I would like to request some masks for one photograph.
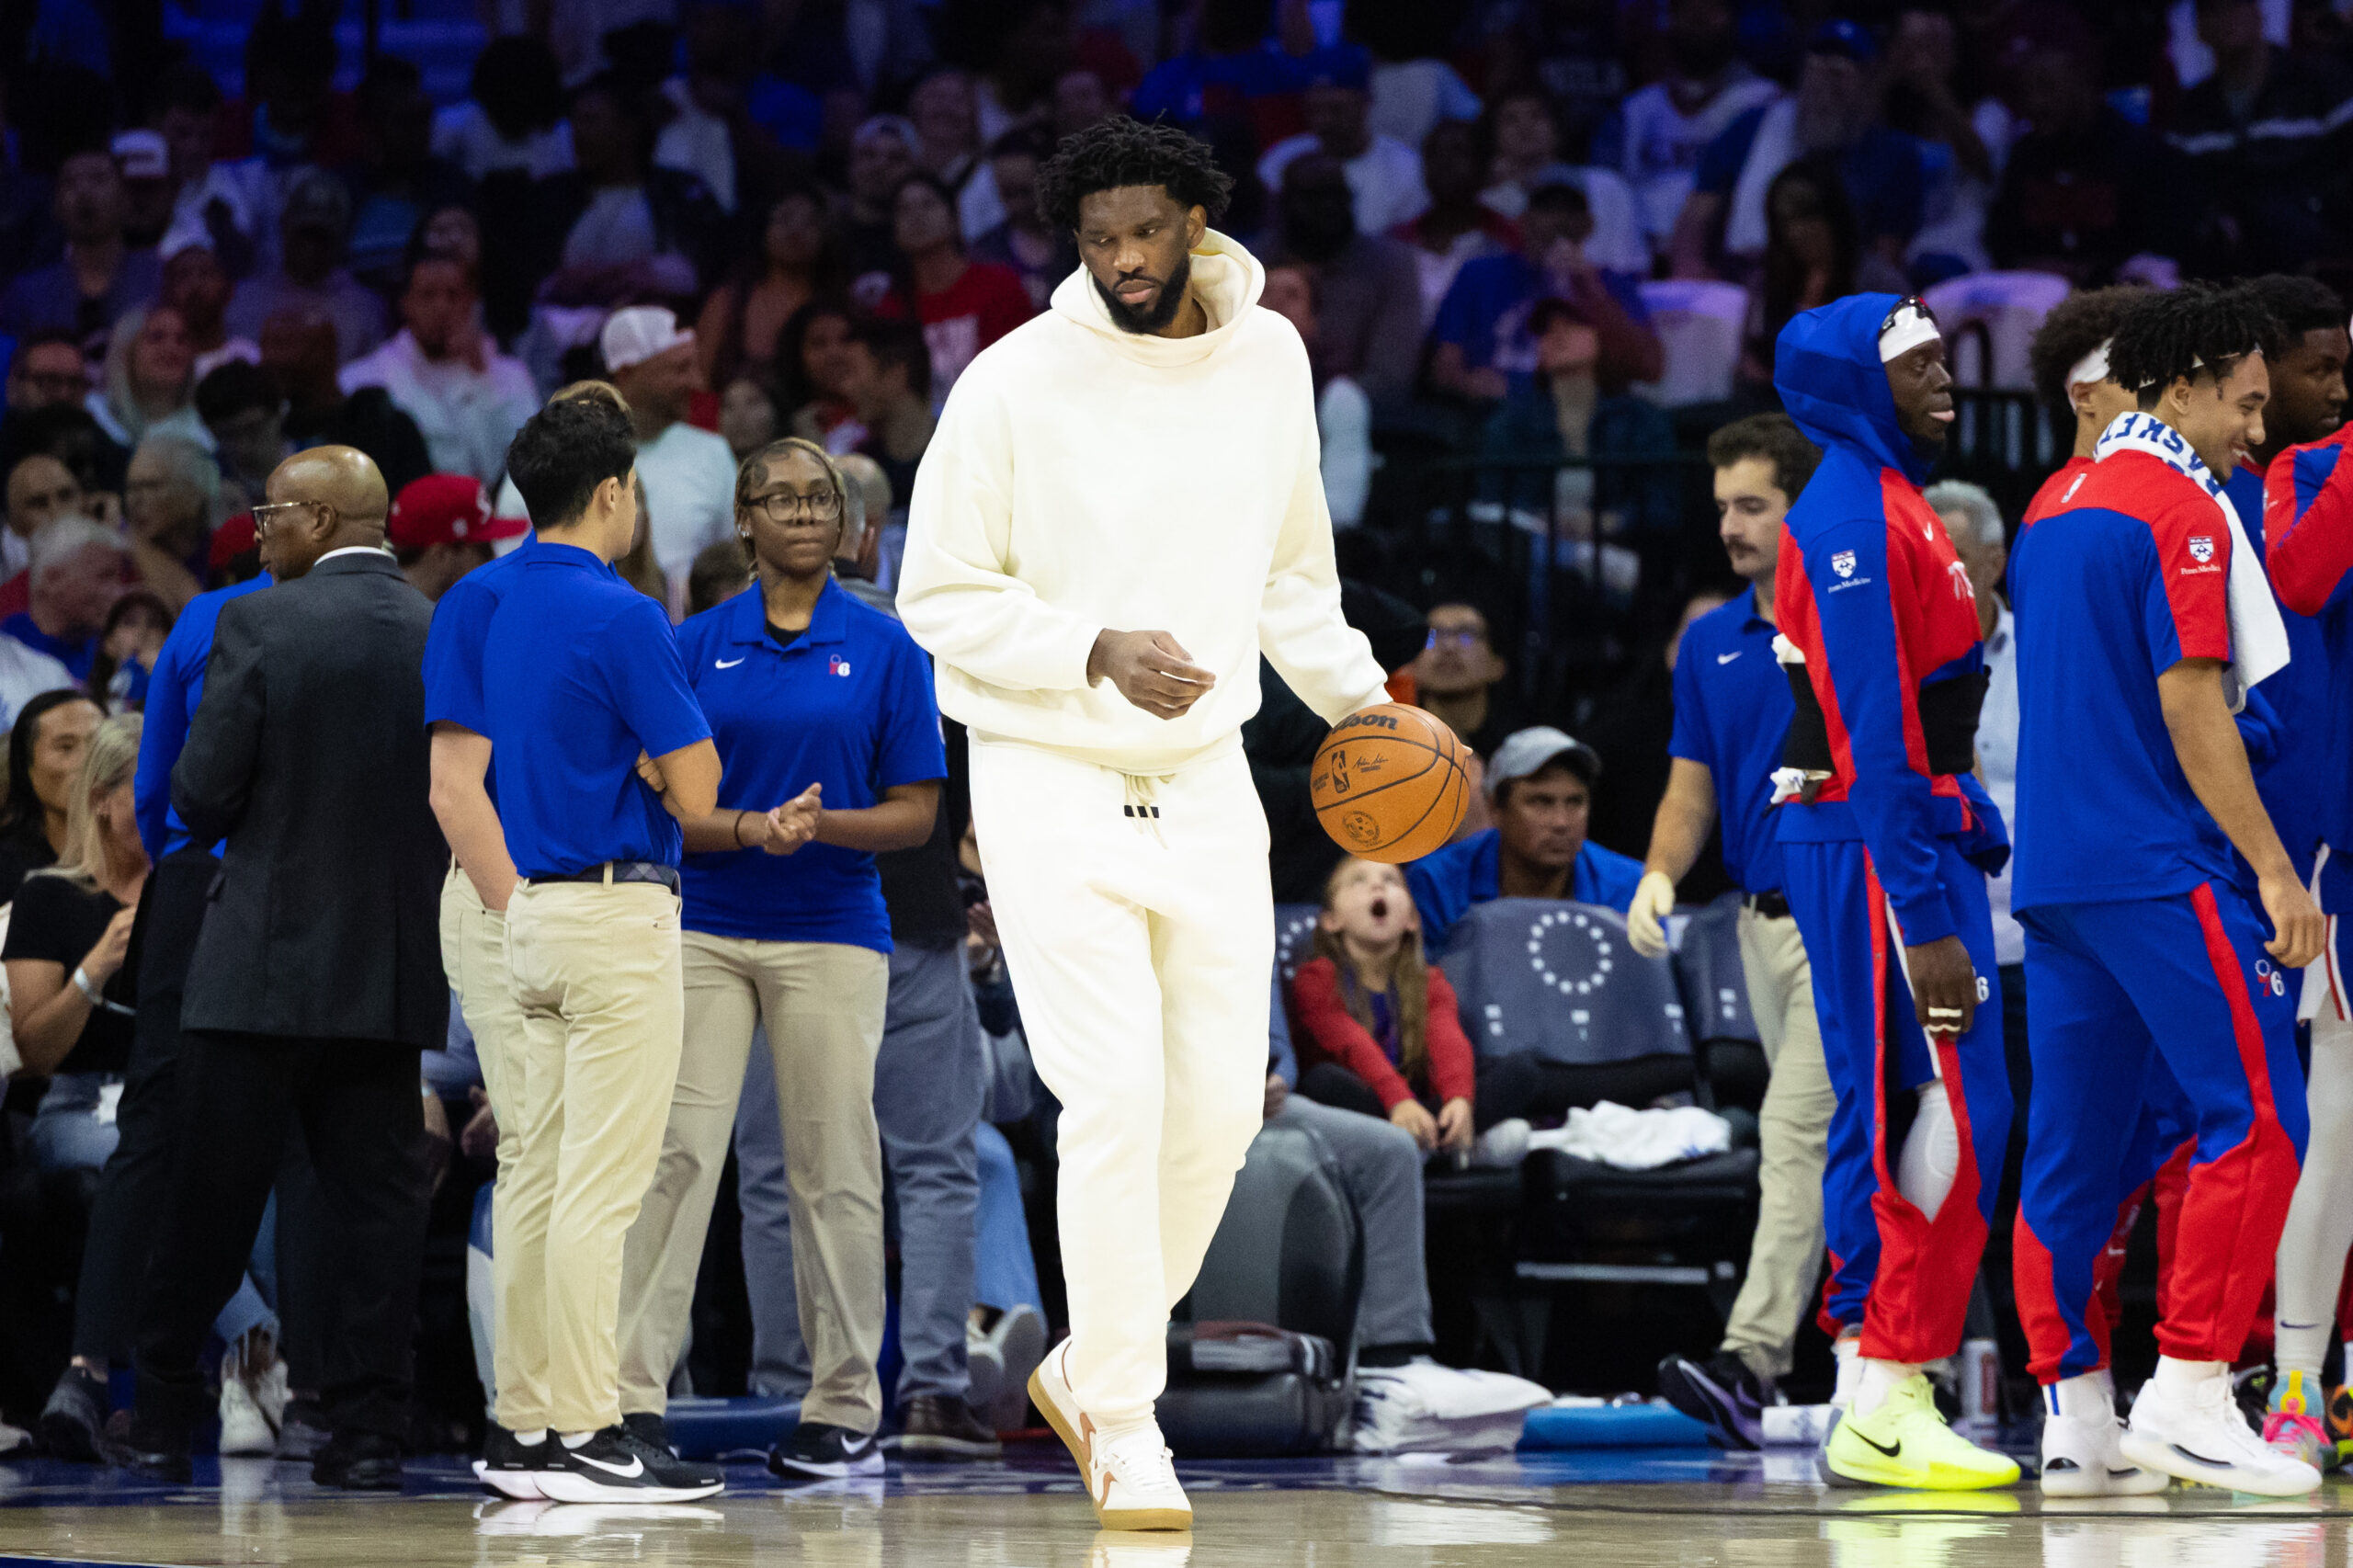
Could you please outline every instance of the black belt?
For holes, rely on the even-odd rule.
[[[1765,919],[1777,919],[1790,917],[1790,910],[1787,898],[1782,892],[1776,890],[1745,895],[1744,906]]]
[[[681,882],[679,872],[676,868],[656,862],[632,860],[600,863],[578,871],[532,876],[528,880],[535,883],[657,884],[666,887],[674,895],[679,892]]]

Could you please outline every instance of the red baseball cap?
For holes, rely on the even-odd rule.
[[[387,532],[390,543],[397,549],[424,549],[441,544],[484,542],[517,536],[529,530],[527,519],[494,517],[489,498],[479,481],[465,474],[433,473],[404,485],[390,511]]]
[[[252,512],[246,511],[233,515],[213,530],[210,541],[208,558],[210,571],[216,574],[225,570],[236,557],[256,547],[256,537]]]

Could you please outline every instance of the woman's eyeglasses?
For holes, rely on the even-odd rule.
[[[825,492],[801,494],[782,490],[747,498],[745,507],[758,513],[772,522],[782,524],[798,520],[829,523],[840,517],[842,509],[841,496],[829,489]]]

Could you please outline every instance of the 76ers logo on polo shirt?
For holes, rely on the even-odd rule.
[[[2211,536],[2190,536],[2187,541],[2189,553],[2193,559],[2202,564],[2211,561],[2214,553],[2214,544]]]
[[[827,669],[829,675],[847,678],[852,675],[851,664],[839,655],[829,655]]]
[[[1851,577],[1856,570],[1857,561],[1856,552],[1850,550],[1834,552],[1830,561],[1836,574],[1843,579]]]

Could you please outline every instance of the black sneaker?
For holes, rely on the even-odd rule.
[[[1722,1350],[1705,1363],[1696,1363],[1678,1356],[1668,1356],[1657,1367],[1660,1392],[1673,1407],[1706,1426],[1711,1440],[1727,1449],[1754,1450],[1762,1448],[1761,1412],[1766,1395],[1757,1379],[1737,1355]]]
[[[642,1442],[619,1425],[602,1429],[575,1449],[552,1437],[548,1443],[544,1466],[535,1476],[541,1495],[553,1501],[572,1503],[685,1503],[711,1495],[723,1489],[723,1473],[715,1467],[688,1465]]]
[[[97,1446],[97,1456],[108,1465],[130,1471],[153,1480],[184,1485],[192,1479],[188,1434],[146,1418],[133,1408],[114,1413],[102,1431]]]
[[[99,1444],[110,1408],[107,1383],[88,1369],[69,1365],[55,1385],[37,1422],[37,1432],[51,1456],[86,1463],[99,1459]]]
[[[885,1460],[874,1437],[824,1423],[801,1422],[787,1441],[771,1449],[767,1466],[774,1474],[787,1480],[829,1480],[881,1473]]]
[[[335,1434],[314,1456],[310,1475],[315,1484],[349,1490],[400,1491],[404,1480],[401,1444],[388,1436],[365,1432]]]
[[[622,1419],[622,1428],[633,1437],[665,1454],[676,1458],[677,1453],[664,1415],[649,1412],[625,1414]]]
[[[923,1462],[957,1462],[1002,1459],[1003,1448],[994,1432],[981,1421],[965,1400],[952,1396],[923,1395],[911,1398],[901,1409],[901,1431],[895,1437],[884,1439],[884,1446],[894,1449],[906,1460]]]
[[[473,1461],[473,1471],[488,1492],[517,1501],[540,1500],[543,1495],[537,1483],[537,1471],[545,1467],[547,1437],[543,1435],[540,1443],[528,1446],[519,1443],[512,1431],[492,1421],[486,1430],[482,1458]]]

